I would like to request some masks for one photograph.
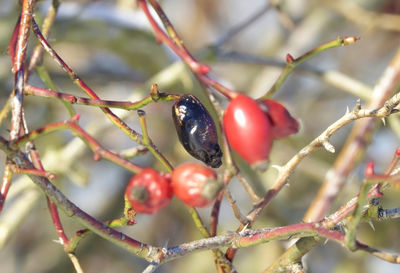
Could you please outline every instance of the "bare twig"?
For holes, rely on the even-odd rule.
[[[141,168],[131,162],[104,148],[91,136],[83,129],[77,124],[77,120],[80,116],[76,116],[74,120],[54,123],[46,125],[45,127],[38,129],[32,131],[26,135],[19,138],[12,144],[20,147],[30,140],[33,140],[42,135],[56,131],[61,130],[69,129],[73,131],[76,135],[82,139],[94,153],[94,159],[98,160],[102,157],[122,167],[135,173],[140,172]]]
[[[43,36],[47,39],[49,35],[55,19],[60,4],[58,0],[52,0],[52,4],[50,6],[46,16],[43,22],[42,28],[43,30]],[[41,62],[43,53],[43,49],[39,42],[33,50],[28,68],[26,72],[26,80],[28,80],[29,76],[29,75],[36,66]]]
[[[323,44],[309,51],[297,58],[293,58],[290,54],[287,54],[286,59],[286,65],[283,71],[274,84],[260,99],[262,100],[271,97],[282,84],[295,67],[299,65],[310,58],[328,49],[341,46],[350,45],[356,42],[360,38],[353,36],[348,36],[350,37],[338,38],[329,42]]]
[[[339,154],[332,169],[326,175],[326,180],[313,201],[304,217],[305,221],[313,221],[320,220],[326,214],[335,198],[345,184],[346,178],[358,162],[370,138],[371,133],[375,126],[376,121],[373,119],[367,119],[357,122],[349,136],[342,151]],[[377,84],[374,88],[369,101],[366,107],[371,109],[381,107],[385,102],[395,91],[400,81],[400,48],[399,48],[390,65],[385,71]]]
[[[153,154],[156,159],[158,159],[167,171],[170,172],[172,171],[173,167],[171,164],[163,154],[159,152],[159,151],[151,139],[148,134],[146,121],[145,116],[145,111],[141,110],[138,110],[137,113],[138,113],[141,129],[142,129],[143,141],[142,145],[143,145]]]
[[[390,209],[381,209],[379,212],[379,220],[383,220],[390,219],[400,218],[400,208],[394,208]]]
[[[31,24],[32,18],[32,14],[35,1],[31,0],[24,0],[22,4],[21,16],[17,39],[16,40],[14,62],[13,61],[14,82],[14,86],[13,95],[11,99],[11,109],[12,114],[10,134],[10,139],[15,139],[19,136],[22,125],[23,98],[24,82],[25,84],[24,75],[24,65],[26,57],[28,38],[30,31]]]
[[[362,25],[368,28],[377,28],[390,31],[400,31],[400,17],[399,15],[374,12],[365,10],[355,3],[350,1],[345,1],[341,0],[339,1],[327,1],[334,9],[345,17],[349,20]]]
[[[107,100],[93,99],[75,96],[68,94],[59,92],[55,92],[49,89],[43,88],[38,87],[27,84],[25,87],[25,94],[28,95],[40,96],[42,97],[59,99],[73,104],[85,105],[94,106],[102,108],[116,108],[128,110],[136,110],[154,101],[153,96],[148,96],[143,99],[136,102],[122,101],[113,101]],[[157,101],[167,101],[179,99],[180,95],[178,94],[170,94],[160,93]]]
[[[242,31],[247,28],[252,24],[262,17],[265,13],[273,7],[268,1],[267,5],[266,3],[263,8],[259,9],[247,19],[235,26],[234,26],[230,29],[225,34],[218,38],[218,40],[212,45],[215,47],[220,47]]]

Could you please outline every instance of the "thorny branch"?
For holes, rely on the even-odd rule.
[[[93,90],[89,88],[49,45],[46,39],[58,6],[58,1],[53,1],[52,10],[48,15],[48,26],[42,35],[32,16],[34,1],[23,0],[20,19],[15,30],[15,48],[10,49],[15,76],[14,89],[10,102],[12,113],[12,122],[9,142],[0,136],[0,147],[10,160],[6,166],[3,178],[2,195],[4,185],[11,181],[12,173],[26,174],[38,185],[48,198],[49,207],[60,238],[65,245],[68,240],[61,225],[57,209],[61,209],[69,216],[75,219],[93,232],[151,263],[145,272],[152,272],[161,264],[196,251],[213,249],[218,270],[227,271],[218,267],[226,261],[228,270],[235,272],[233,267],[218,248],[225,247],[236,249],[268,242],[272,240],[309,237],[330,239],[347,246],[351,250],[363,250],[389,262],[400,263],[399,255],[386,253],[363,244],[355,239],[355,230],[362,218],[362,206],[366,199],[379,193],[375,188],[368,191],[366,187],[376,180],[364,184],[360,196],[352,199],[346,205],[348,209],[339,209],[337,213],[319,222],[301,223],[275,228],[266,228],[253,230],[247,229],[256,220],[260,213],[280,191],[295,168],[303,159],[319,147],[323,147],[330,152],[335,152],[335,148],[329,141],[331,136],[348,123],[358,119],[370,117],[377,118],[384,118],[399,111],[400,93],[395,95],[380,108],[367,107],[363,109],[359,101],[352,111],[348,110],[345,115],[330,126],[319,136],[297,154],[285,165],[281,167],[276,182],[263,198],[259,198],[250,187],[246,187],[255,205],[245,218],[227,189],[225,193],[236,216],[242,224],[238,231],[215,237],[218,221],[218,210],[222,197],[222,193],[215,204],[216,211],[211,218],[211,232],[207,230],[195,209],[188,208],[196,224],[206,238],[172,247],[159,248],[139,242],[98,221],[80,209],[58,190],[49,180],[53,178],[52,174],[44,170],[33,143],[30,144],[30,159],[20,150],[22,145],[49,132],[59,130],[70,129],[86,142],[95,154],[95,159],[103,157],[134,172],[138,172],[141,168],[131,163],[120,156],[101,147],[99,143],[77,124],[77,118],[66,122],[50,124],[28,133],[24,118],[22,103],[24,95],[36,95],[59,99],[67,102],[99,107],[114,123],[138,143],[146,146],[165,167],[169,172],[173,168],[152,143],[147,131],[144,111],[138,111],[143,137],[131,129],[108,108],[115,107],[130,110],[137,109],[155,100],[154,94],[138,102],[108,101],[100,99]],[[157,39],[171,48],[190,68],[201,83],[220,92],[229,98],[233,98],[237,94],[208,76],[209,67],[198,62],[186,48],[156,0],[148,0],[160,18],[169,36],[164,33],[149,12],[146,1],[138,1],[153,28]],[[42,47],[55,59],[71,78],[90,98],[79,97],[25,84],[30,71],[40,62]],[[354,43],[359,38],[353,37],[346,37],[320,46],[296,59],[288,54],[286,67],[277,81],[265,96],[269,96],[277,90],[294,67],[314,55],[330,47]],[[41,45],[35,48],[28,71],[24,69],[28,36],[31,26]],[[399,208],[385,210],[380,208],[376,213],[379,220],[399,217]],[[351,230],[346,234],[337,226],[338,222],[355,210],[352,220],[347,223]],[[166,95],[157,92],[157,100],[163,101],[176,99],[180,96],[175,94]],[[78,272],[83,271],[73,253],[68,253]],[[237,171],[229,162],[230,169],[224,174],[229,177],[226,184]],[[398,176],[380,176],[375,178],[390,181]],[[293,270],[303,270],[300,264],[292,263]]]
[[[212,249],[225,246],[236,248],[240,248],[277,239],[285,239],[296,237],[321,236],[342,243],[344,242],[344,235],[339,232],[328,229],[317,223],[304,223],[287,226],[280,228],[253,230],[245,230],[227,235],[208,238],[174,247],[166,249],[155,248],[136,241],[104,225],[82,211],[68,200],[61,192],[44,177],[34,175],[30,175],[31,179],[40,187],[53,202],[69,216],[75,218],[86,227],[101,236],[111,241],[133,253],[149,261],[165,262],[198,250],[203,250]],[[353,110],[346,113],[343,117],[333,124],[322,134],[303,150],[307,152],[298,153],[299,158],[295,157],[297,163],[306,155],[318,146],[323,146],[323,142],[328,141],[329,136],[348,123],[356,119],[368,117],[385,117],[397,111],[395,107],[400,103],[400,94],[397,94],[388,100],[382,108],[371,110],[361,108],[359,103]],[[41,130],[30,132],[31,137],[23,138],[14,142],[9,143],[4,139],[0,139],[0,147],[20,168],[29,169],[34,169],[34,167],[24,155],[14,148],[19,148],[14,144],[21,143],[23,139],[28,140],[39,133]],[[76,123],[69,123],[65,123],[70,127]],[[360,249],[366,249],[361,246]],[[266,197],[271,196],[267,194]]]

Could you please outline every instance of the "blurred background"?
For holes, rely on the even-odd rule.
[[[237,0],[162,0],[161,4],[189,50],[201,61],[211,66],[213,77],[225,85],[256,98],[264,94],[280,74],[287,52],[296,57],[325,42],[344,36],[359,36],[361,40],[350,46],[330,49],[312,58],[295,70],[273,97],[282,102],[301,123],[299,134],[275,142],[271,156],[271,164],[282,165],[346,112],[346,106],[351,109],[360,97],[362,105],[400,46],[400,2],[395,0],[342,0],[338,1],[298,0],[281,0],[281,9],[267,9],[268,1],[254,0],[243,1]],[[166,46],[157,44],[144,15],[132,0],[110,1],[62,1],[49,40],[59,54],[102,99],[135,101],[148,95],[150,84],[157,83],[162,91],[174,93],[192,93],[208,104],[200,85],[178,58]],[[0,219],[0,255],[1,273],[75,272],[57,239],[44,196],[31,182],[22,176],[16,176]],[[36,143],[47,170],[57,174],[57,186],[80,208],[101,220],[121,217],[123,212],[123,191],[131,173],[105,160],[94,162],[92,152],[66,130],[42,137]],[[303,161],[291,177],[290,183],[265,210],[254,227],[276,227],[300,222],[336,157],[321,149]],[[134,238],[158,246],[171,246],[201,238],[184,206],[174,198],[170,205],[155,215],[137,215],[137,225],[119,229]],[[336,243],[329,242],[313,249],[303,260],[308,272],[399,272],[399,265],[393,265],[361,252],[352,253]],[[141,272],[148,263],[96,236],[90,235],[79,244],[76,254],[85,272]],[[399,144],[400,128],[397,115],[376,132],[362,162],[352,173],[335,203],[334,210],[358,193],[366,162],[374,159],[377,172],[384,171]],[[174,166],[186,161],[194,161],[183,149],[178,141],[171,117],[172,102],[151,103],[145,108],[150,135],[153,141]],[[84,127],[106,148],[117,152],[138,146],[109,122],[101,111],[95,107],[75,105],[76,111],[81,114],[80,125]],[[7,48],[20,8],[17,1],[0,0],[0,105],[4,105],[13,87],[13,76]],[[239,272],[261,272],[277,259],[292,242],[276,241],[238,251],[234,264]],[[34,129],[52,122],[68,119],[68,112],[59,101],[37,97],[27,96],[24,103],[29,128]],[[362,241],[378,248],[399,252],[400,222],[395,220],[375,223],[375,231],[367,224],[361,225],[358,236]],[[163,265],[156,272],[216,272],[211,252],[198,252]],[[43,63],[60,91],[80,96],[85,96],[46,53]],[[274,181],[277,172],[272,168],[263,174],[255,174],[238,158],[242,170],[261,196]],[[219,233],[234,231],[239,225],[225,199],[221,207]],[[252,208],[251,200],[235,178],[229,186],[243,214]],[[162,166],[149,154],[130,159],[141,166],[151,166],[163,172]],[[331,138],[332,143],[339,152],[351,128],[347,125]],[[136,112],[115,110],[133,128],[141,132]],[[382,203],[385,208],[398,206],[398,190],[392,188],[385,196]],[[52,1],[40,1],[35,8],[35,19],[41,23]],[[83,227],[60,213],[68,235]],[[231,31],[251,18],[257,19],[235,35],[230,35]],[[33,72],[29,83],[44,87],[37,74]],[[2,137],[8,136],[9,120],[1,128]],[[210,208],[199,209],[207,224]],[[37,42],[31,34],[29,52]],[[356,93],[346,85],[347,81],[357,86]],[[0,153],[1,165],[4,169],[5,156]],[[218,96],[224,106],[227,102]]]

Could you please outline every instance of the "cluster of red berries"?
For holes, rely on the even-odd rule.
[[[284,106],[277,102],[269,99],[258,102],[245,95],[240,94],[232,98],[224,114],[223,121],[224,132],[231,148],[237,152],[241,157],[253,167],[260,170],[266,169],[273,140],[285,137],[298,132],[299,124],[290,114]],[[204,207],[211,203],[223,187],[223,183],[217,180],[217,175],[213,170],[198,163],[186,163],[174,169],[172,174],[162,174],[150,168],[146,168],[131,178],[125,192],[127,198],[135,210],[140,213],[154,213],[166,206],[174,195],[186,204],[193,207]],[[191,95],[185,95],[172,107],[172,115],[178,135],[180,141],[189,154],[213,168],[218,168],[222,163],[222,153],[219,146],[216,127],[210,115],[198,99]]]
[[[240,94],[231,100],[224,114],[223,121],[224,132],[231,147],[234,150],[247,162],[254,168],[261,170],[265,170],[268,165],[269,155],[273,140],[285,137],[298,132],[299,126],[297,120],[293,118],[284,106],[276,101],[269,99],[258,102],[243,94]]]
[[[212,202],[223,187],[223,183],[217,180],[217,175],[213,170],[198,163],[186,163],[179,166],[173,170],[172,174],[162,174],[150,168],[145,168],[139,173],[131,178],[125,191],[125,194],[133,209],[140,213],[147,213],[151,214],[156,212],[168,205],[173,195],[177,197],[187,205],[193,207],[202,207],[206,206]]]

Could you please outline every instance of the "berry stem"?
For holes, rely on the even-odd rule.
[[[168,172],[172,172],[173,168],[171,164],[163,154],[159,152],[149,136],[148,133],[146,121],[146,115],[145,111],[141,110],[137,111],[139,118],[140,124],[143,136],[143,141],[142,145],[146,147],[154,156],[164,167]]]

